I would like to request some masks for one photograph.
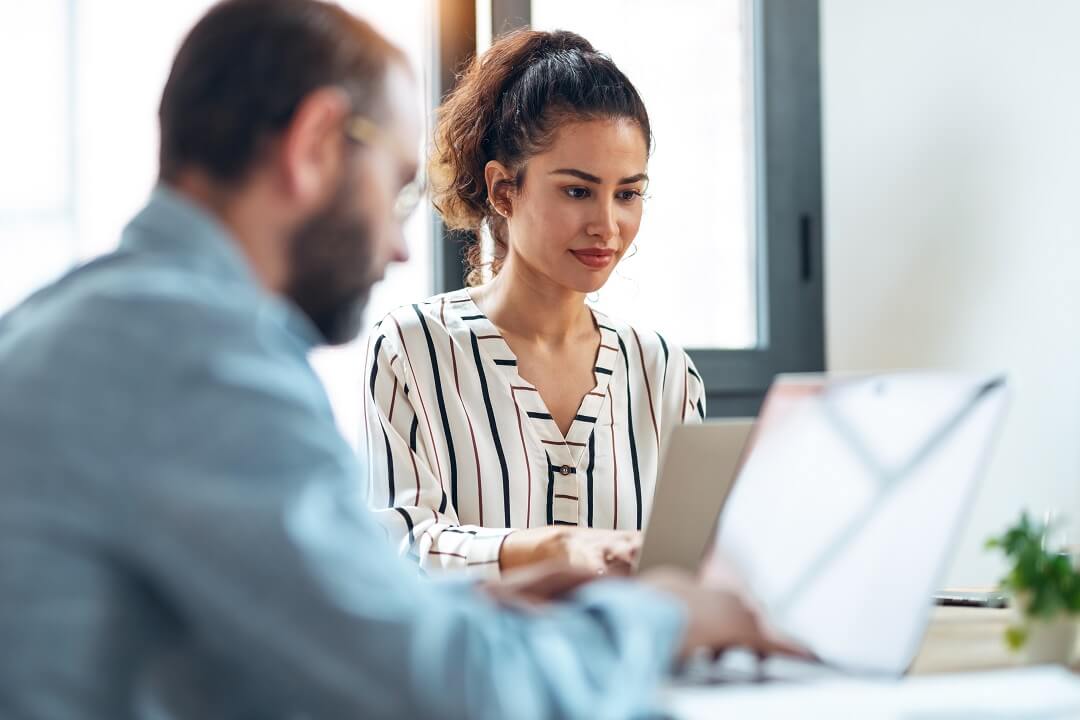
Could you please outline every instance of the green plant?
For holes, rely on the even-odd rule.
[[[1080,613],[1080,573],[1074,567],[1068,554],[1045,549],[1048,526],[1032,521],[1025,511],[1017,523],[1002,535],[988,539],[985,546],[989,549],[1000,549],[1011,562],[1011,569],[1001,581],[1002,588],[1011,592],[1017,600],[1024,615],[1027,619],[1049,621],[1062,614]],[[1024,627],[1012,626],[1006,630],[1006,642],[1013,650],[1021,647],[1026,640],[1027,632]]]

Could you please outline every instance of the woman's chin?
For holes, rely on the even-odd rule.
[[[590,294],[599,291],[606,283],[613,269],[614,263],[611,268],[600,271],[581,268],[561,268],[561,272],[551,276],[561,285],[573,291],[585,294]]]
[[[591,294],[599,291],[606,283],[608,277],[605,273],[604,277],[594,276],[584,278],[580,277],[567,278],[563,285],[568,288],[580,293],[587,294]]]

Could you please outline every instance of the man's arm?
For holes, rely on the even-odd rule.
[[[147,481],[137,503],[145,525],[130,538],[136,561],[216,663],[276,707],[288,707],[317,716],[562,717],[620,717],[643,710],[677,649],[684,625],[683,610],[664,595],[626,584],[587,586],[570,604],[525,612],[502,607],[473,587],[448,588],[422,581],[398,558],[363,505],[358,464],[337,431],[317,381],[301,357],[283,363],[257,349],[237,351],[176,375],[186,386],[177,390],[178,404],[143,440],[161,445],[152,452],[181,458]]]

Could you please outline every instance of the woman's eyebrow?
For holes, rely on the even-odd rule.
[[[598,184],[602,184],[602,179],[599,177],[581,170],[572,168],[559,168],[548,174],[563,174],[573,176],[591,183]],[[620,185],[632,184],[640,181],[648,180],[647,174],[643,173],[638,174],[620,179],[617,184]]]

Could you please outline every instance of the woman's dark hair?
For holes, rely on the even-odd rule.
[[[556,131],[568,121],[626,118],[635,121],[642,131],[647,149],[651,148],[651,130],[647,112],[637,90],[610,58],[596,51],[586,39],[569,31],[548,32],[520,30],[499,39],[482,55],[472,60],[439,110],[430,170],[435,205],[448,228],[466,232],[471,242],[466,251],[467,285],[479,284],[482,264],[478,239],[481,226],[487,225],[497,246],[491,273],[498,273],[507,250],[506,220],[489,204],[484,169],[489,160],[497,160],[515,172],[515,179],[506,183],[517,189],[524,176],[524,161],[549,147]],[[509,187],[494,187],[491,194],[498,201]]]
[[[322,87],[339,87],[347,93],[355,111],[377,119],[385,111],[382,95],[386,67],[394,61],[406,64],[404,55],[368,24],[331,3],[313,0],[224,0],[210,9],[188,34],[177,53],[158,108],[161,129],[160,177],[171,181],[187,167],[199,167],[220,182],[233,183],[244,178],[269,140],[289,126],[298,107],[309,93]]]

